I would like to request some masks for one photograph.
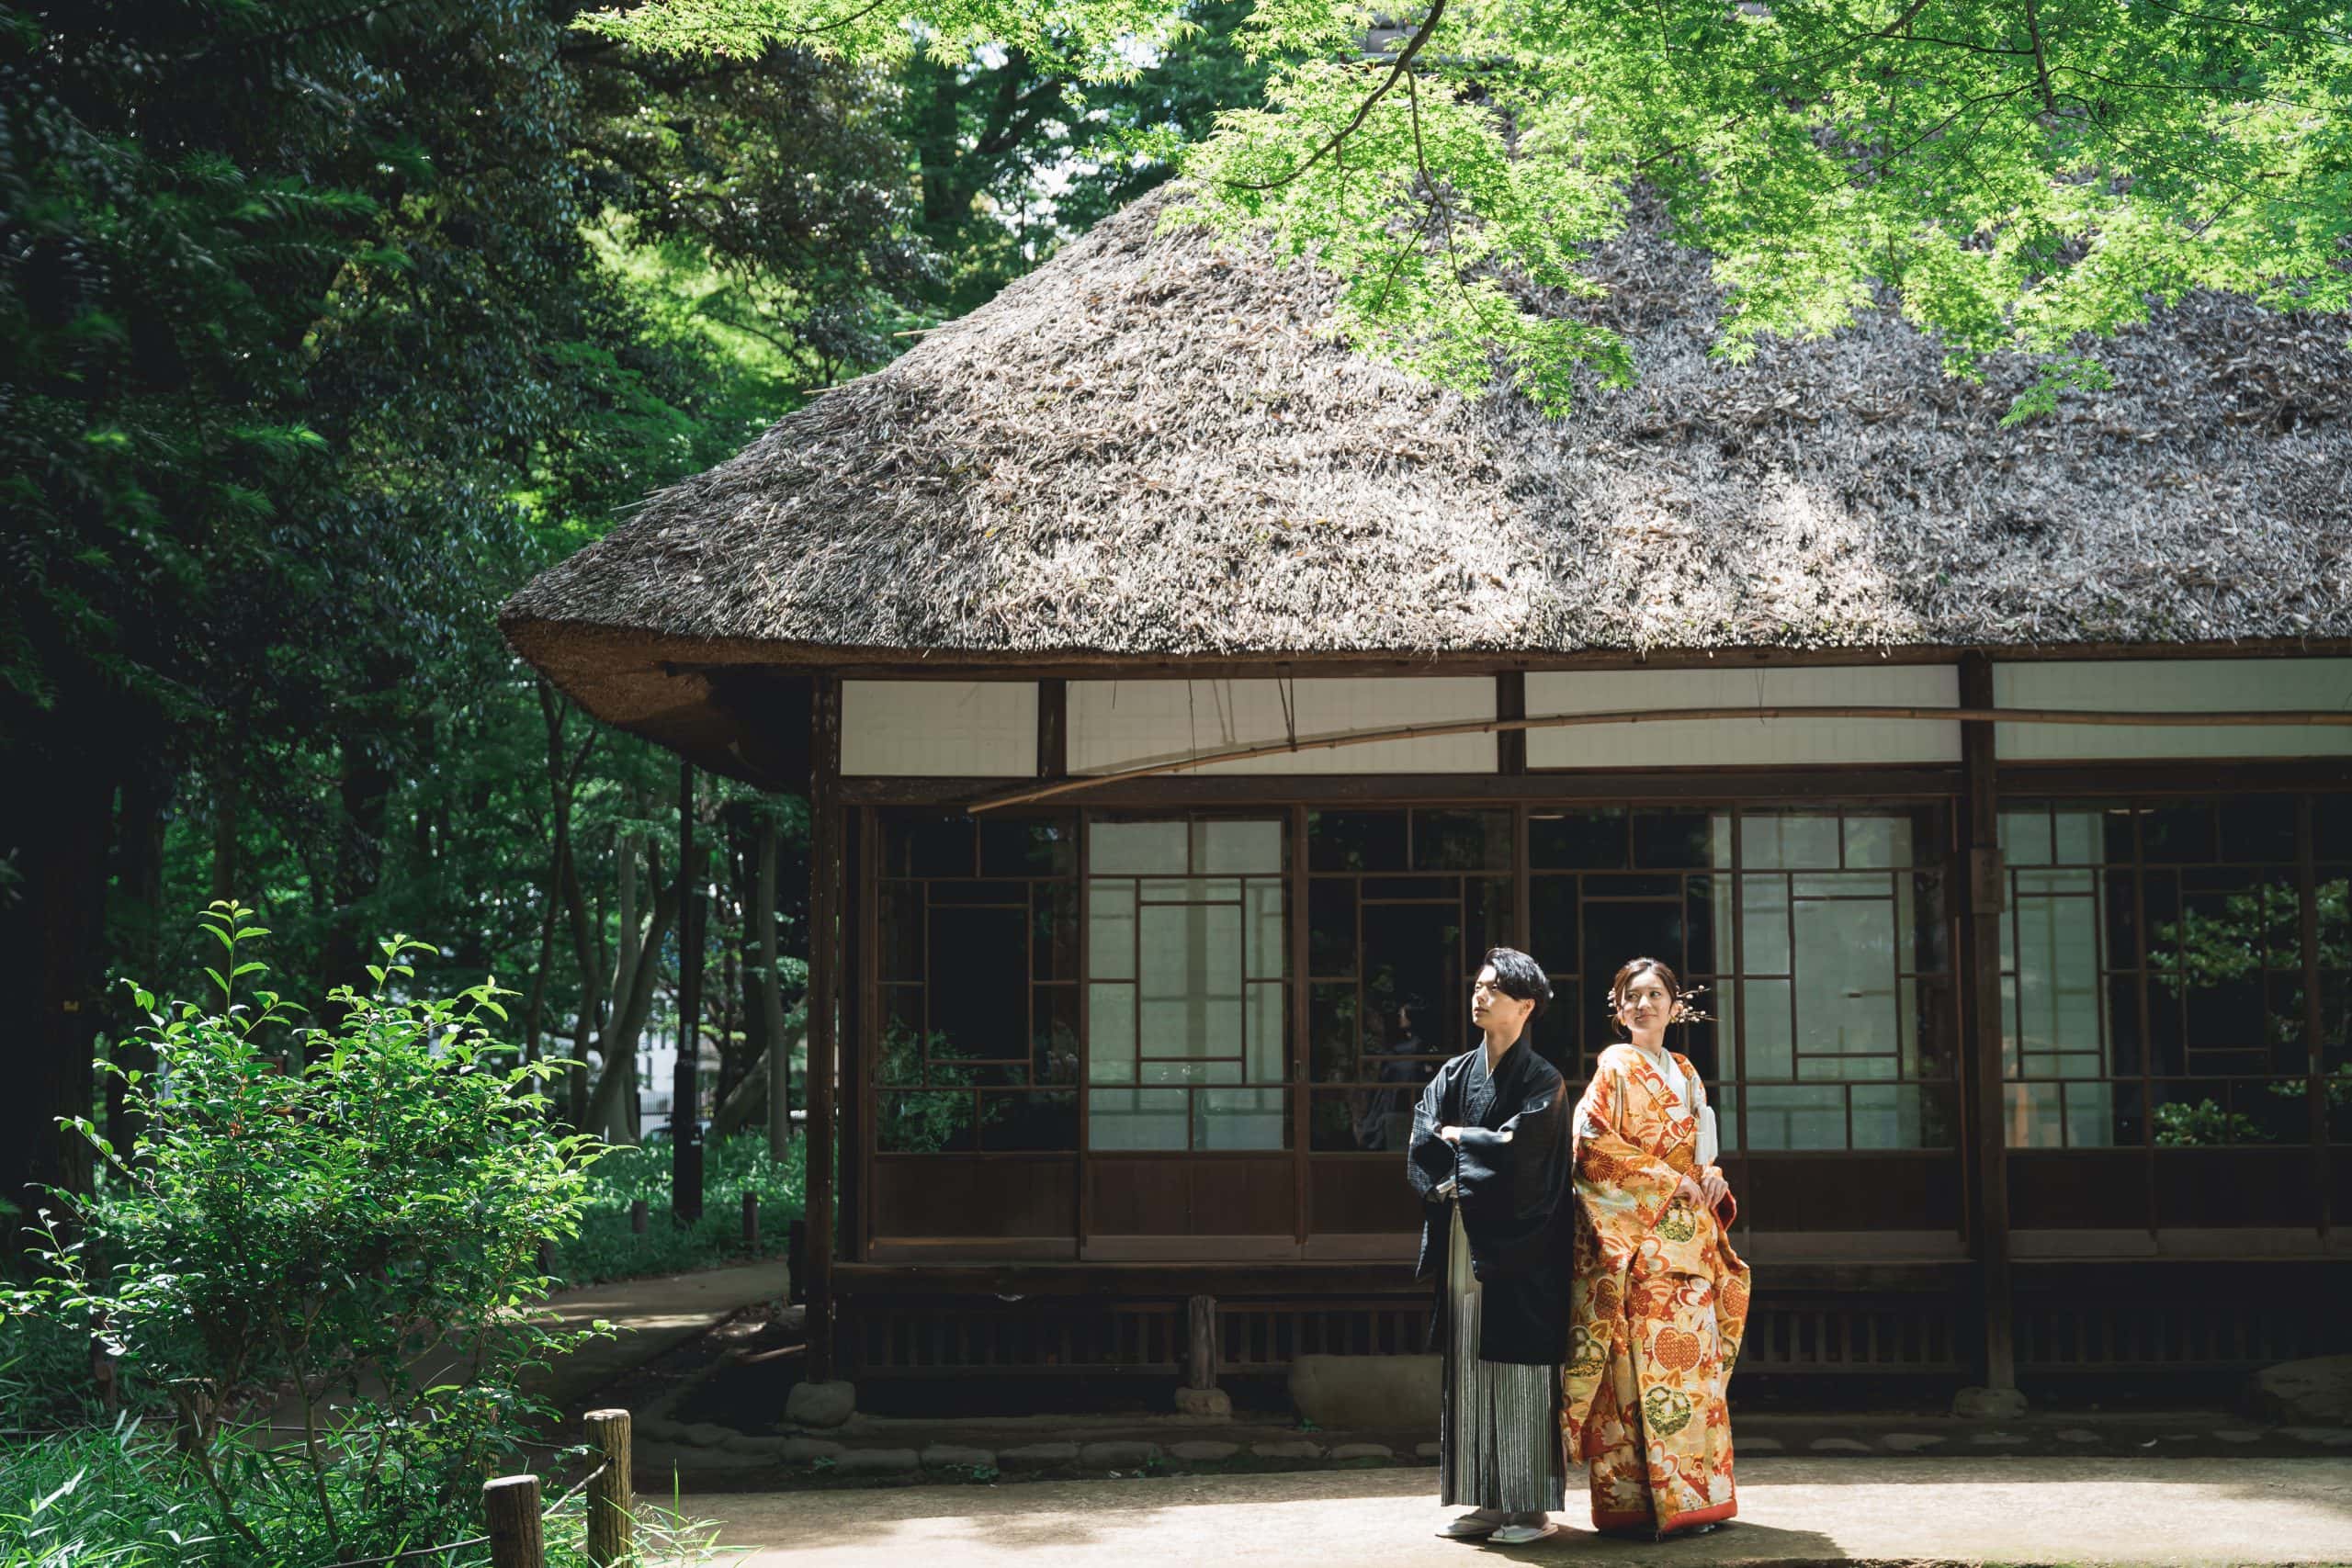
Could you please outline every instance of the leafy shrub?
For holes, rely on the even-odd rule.
[[[323,1027],[296,1028],[294,1007],[263,988],[249,911],[219,903],[201,919],[222,953],[209,975],[218,1006],[164,1005],[139,990],[156,1072],[123,1074],[125,1099],[146,1124],[136,1149],[116,1150],[81,1121],[111,1178],[71,1213],[41,1213],[48,1275],[10,1304],[81,1336],[97,1330],[118,1348],[134,1397],[199,1380],[230,1418],[290,1416],[293,1440],[214,1427],[182,1462],[164,1461],[134,1435],[102,1455],[199,1484],[213,1530],[254,1562],[330,1562],[472,1534],[481,1477],[492,1468],[519,1469],[520,1432],[542,1415],[518,1388],[525,1369],[588,1336],[553,1332],[522,1310],[544,1287],[534,1265],[539,1244],[574,1234],[600,1144],[549,1132],[537,1086],[544,1072],[491,1037],[488,1024],[503,1017],[490,983],[445,1000],[402,997],[420,942],[388,941],[368,994],[340,987],[327,998],[341,1018]],[[82,1465],[89,1450],[47,1461]]]

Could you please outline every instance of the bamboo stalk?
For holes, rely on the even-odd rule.
[[[975,801],[969,808],[975,813],[1035,803],[1105,784],[1308,750],[1453,736],[1606,725],[1748,719],[1859,718],[1886,721],[1983,722],[2098,727],[2256,728],[2352,727],[2352,711],[2313,710],[2167,712],[2117,710],[1938,707],[1872,705],[1774,705],[1626,710],[1453,721],[1335,733],[1193,755],[1050,783]]]

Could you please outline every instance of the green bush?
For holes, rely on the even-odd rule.
[[[81,1122],[108,1174],[94,1196],[40,1213],[46,1276],[10,1295],[0,1391],[10,1427],[72,1417],[71,1401],[32,1391],[45,1378],[84,1383],[91,1333],[113,1345],[134,1411],[204,1386],[223,1416],[184,1453],[157,1423],[136,1420],[36,1441],[0,1440],[0,1568],[208,1562],[241,1568],[337,1562],[478,1534],[482,1476],[524,1469],[524,1433],[550,1415],[520,1392],[522,1372],[594,1332],[554,1333],[526,1310],[543,1292],[537,1247],[575,1234],[602,1145],[550,1131],[537,1088],[545,1072],[492,1037],[500,993],[487,982],[448,1000],[411,998],[413,941],[387,942],[369,992],[332,992],[333,1023],[298,1027],[296,1008],[265,989],[248,910],[220,903],[202,920],[221,949],[211,1007],[138,997],[157,1069],[123,1075],[125,1099],[146,1128],[136,1148],[118,1150]]]

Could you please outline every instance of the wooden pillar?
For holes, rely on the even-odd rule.
[[[2306,793],[2296,799],[2299,898],[2299,944],[2301,948],[2304,1012],[2302,1022],[2307,1036],[2307,1092],[2312,1145],[2313,1191],[2317,1194],[2316,1227],[2324,1241],[2332,1231],[2334,1184],[2330,1149],[2330,1117],[2327,1094],[2324,1019],[2320,995],[2320,928],[2318,909],[2313,796]]]
[[[1497,675],[1496,716],[1503,721],[1526,718],[1525,673],[1520,671],[1507,671]],[[1497,732],[1498,773],[1507,776],[1524,775],[1527,771],[1527,731],[1521,728]],[[1523,931],[1521,938],[1522,947],[1528,939]]]
[[[1966,871],[1965,914],[1961,952],[1964,1027],[1962,1066],[1972,1248],[1979,1264],[1984,1330],[1984,1387],[1996,1390],[2015,1389],[2014,1306],[2004,1119],[2005,1090],[2000,973],[2001,933],[2007,876],[1999,843],[1994,723],[1970,720],[1962,724],[1962,775],[1961,847]],[[1960,704],[1963,708],[1988,709],[1995,706],[1991,660],[1984,653],[1963,654],[1960,668]]]
[[[827,1382],[836,1378],[831,1268],[834,1251],[838,983],[839,977],[838,919],[841,864],[839,784],[842,730],[841,684],[837,676],[818,675],[813,694],[810,802],[811,835],[808,1005],[807,1270],[808,1382]]]
[[[1048,678],[1038,681],[1037,718],[1037,775],[1044,780],[1058,780],[1068,777],[1067,716],[1067,681]]]
[[[673,1150],[673,1215],[682,1225],[699,1221],[703,1211],[703,1154],[698,1117],[698,1023],[702,999],[704,871],[694,851],[695,781],[692,763],[680,764],[680,897],[678,913],[680,949],[679,1017],[670,1122]]]

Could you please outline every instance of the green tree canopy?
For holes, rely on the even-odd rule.
[[[1199,192],[1189,212],[1228,231],[1268,228],[1283,253],[1312,256],[1344,280],[1339,319],[1351,338],[1464,389],[1506,376],[1544,407],[1563,406],[1582,370],[1620,381],[1633,373],[1621,340],[1579,318],[1589,250],[1623,231],[1636,195],[1654,192],[1674,237],[1710,254],[1726,298],[1720,351],[1739,358],[1767,334],[1806,336],[1832,330],[1883,296],[1942,341],[1958,375],[2001,349],[2041,355],[2048,371],[2017,412],[2044,409],[2064,387],[2102,382],[2089,343],[2196,288],[2243,291],[2277,307],[2338,310],[2351,303],[2352,26],[2337,0],[1430,0],[1371,33],[1379,14],[1350,0],[1258,0],[1244,31],[1252,56],[1272,65],[1262,103],[1235,103],[1182,158]],[[589,24],[657,51],[729,55],[785,37],[851,56],[962,55],[981,45],[1022,51],[1085,83],[1119,84],[1186,43],[1193,23],[1171,0],[653,0],[594,17]]]

